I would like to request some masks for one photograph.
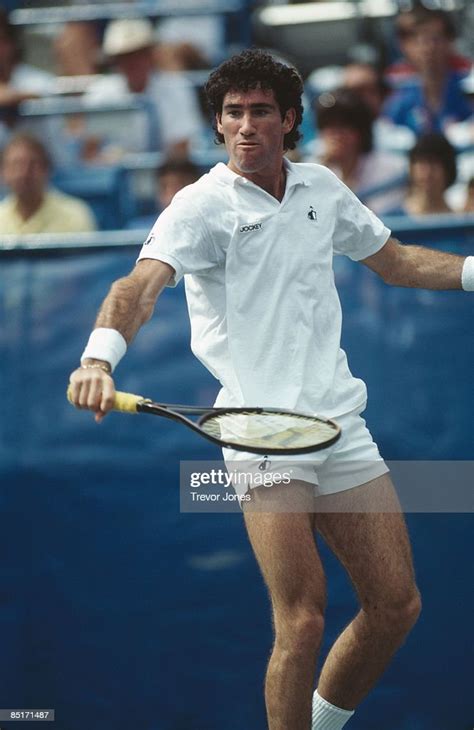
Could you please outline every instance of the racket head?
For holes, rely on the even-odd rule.
[[[207,437],[223,446],[237,450],[265,455],[294,455],[314,452],[327,448],[337,442],[341,435],[341,428],[335,421],[319,416],[304,414],[282,409],[248,408],[222,408],[207,412],[198,420],[197,424]]]

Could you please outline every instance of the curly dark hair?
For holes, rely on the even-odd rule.
[[[237,91],[246,92],[251,89],[273,90],[283,120],[288,109],[294,108],[296,113],[295,123],[292,130],[284,136],[284,150],[293,149],[301,138],[298,128],[302,121],[303,111],[301,98],[303,91],[303,82],[296,68],[279,62],[269,53],[257,48],[246,50],[232,57],[224,62],[211,74],[205,87],[206,96],[213,115],[213,127],[215,131],[215,140],[218,145],[224,142],[224,136],[217,131],[216,116],[221,114],[225,95],[230,91]]]

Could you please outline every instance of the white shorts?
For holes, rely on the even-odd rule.
[[[236,494],[242,497],[250,489],[260,486],[271,486],[295,480],[305,481],[314,485],[316,496],[332,494],[351,489],[366,483],[388,472],[388,468],[381,456],[377,447],[359,412],[351,412],[336,419],[342,430],[340,439],[333,445],[318,452],[290,457],[278,456],[253,456],[229,449],[223,449],[226,466],[232,477],[232,483]]]

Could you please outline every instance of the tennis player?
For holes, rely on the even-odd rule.
[[[375,684],[417,620],[421,608],[405,523],[385,464],[360,414],[367,404],[365,383],[353,377],[340,346],[341,312],[332,269],[333,255],[343,254],[366,265],[391,285],[437,289],[474,289],[474,259],[399,243],[385,226],[326,168],[313,164],[293,164],[283,154],[299,141],[302,83],[295,69],[278,63],[261,50],[249,50],[229,59],[210,75],[206,90],[214,114],[217,139],[225,144],[230,158],[178,193],[155,224],[130,275],[114,283],[103,304],[78,369],[71,374],[73,403],[94,411],[99,422],[111,408],[115,392],[112,372],[140,327],[151,317],[156,299],[165,286],[174,286],[184,274],[192,329],[192,350],[222,385],[216,405],[262,405],[320,413],[336,418],[344,429],[341,439],[315,460],[310,454],[294,458],[295,476],[291,483],[252,488],[250,502],[244,504],[245,526],[271,597],[275,640],[266,676],[265,695],[269,730],[340,730]],[[316,662],[323,632],[326,596],[325,579],[315,539],[318,530],[350,575],[361,609],[330,649],[313,693]],[[278,460],[260,459],[260,469],[282,471]],[[238,454],[225,454],[235,467]]]

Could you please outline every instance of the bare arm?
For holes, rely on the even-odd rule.
[[[174,272],[173,268],[167,264],[157,260],[147,259],[139,262],[128,276],[118,280],[113,284],[99,311],[95,326],[114,329],[121,333],[129,345],[139,329],[152,315],[157,298],[170,279]],[[80,367],[73,372],[70,377],[72,402],[78,407],[93,410],[96,414],[96,420],[100,421],[113,405],[115,390],[113,379],[107,371],[109,364],[104,361],[88,359],[83,363],[87,365],[97,364],[105,369],[97,367],[87,369]]]
[[[381,250],[361,261],[362,263],[379,275],[388,284],[396,286],[441,290],[452,289],[462,289],[461,276],[465,257],[416,245],[405,245],[391,237]]]
[[[172,267],[160,261],[150,259],[146,259],[139,262],[129,275],[114,282],[100,309],[96,320],[95,327],[105,327],[119,330],[129,345],[140,328],[152,315],[157,298],[174,273]]]

